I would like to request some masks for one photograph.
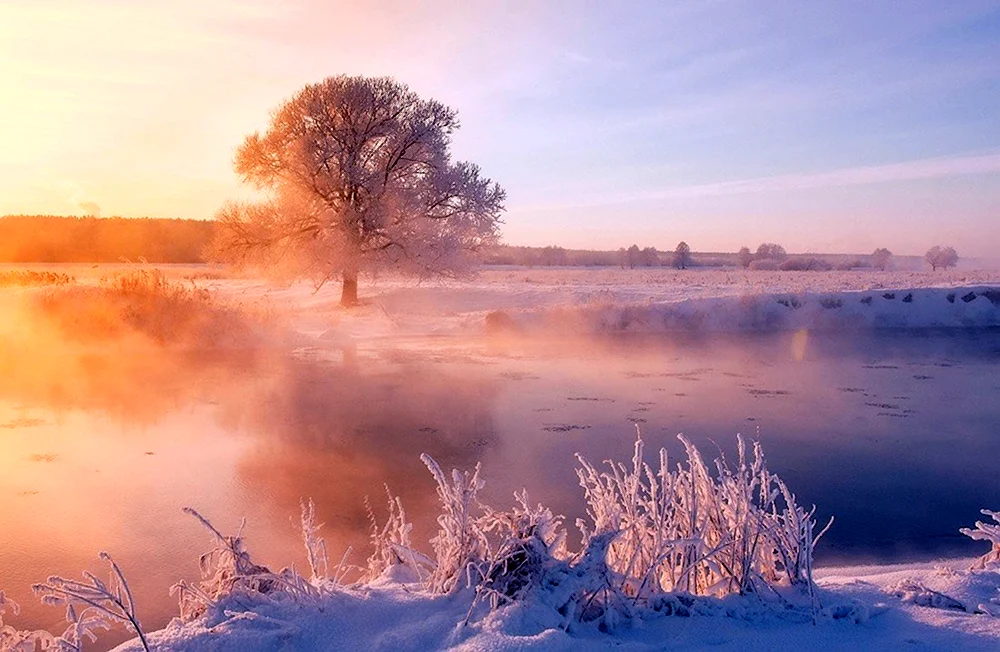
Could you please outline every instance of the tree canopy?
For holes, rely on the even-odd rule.
[[[948,246],[944,247],[935,245],[925,253],[925,259],[932,267],[935,272],[939,267],[945,269],[956,266],[959,258],[955,248]]]
[[[468,262],[468,254],[496,241],[506,193],[499,185],[482,176],[476,164],[452,161],[449,149],[453,132],[459,127],[456,111],[436,101],[423,99],[395,79],[337,76],[303,88],[274,112],[266,132],[250,134],[236,152],[235,169],[244,181],[267,193],[266,200],[254,203],[229,203],[219,212],[220,234],[217,251],[230,262],[252,263],[295,277],[309,278],[318,286],[337,277],[343,280],[342,304],[354,304],[357,299],[357,276],[360,271],[392,269],[417,274],[460,272]]]
[[[781,245],[773,243],[763,243],[758,246],[755,256],[755,260],[784,260],[787,256],[786,250]]]
[[[891,251],[886,248],[877,248],[872,255],[872,266],[876,269],[883,271],[891,267],[893,255]]]
[[[739,265],[745,269],[749,267],[752,262],[754,258],[753,254],[747,246],[742,246],[737,254],[737,258]]]
[[[681,240],[676,247],[674,253],[674,266],[680,269],[686,269],[690,263],[691,255],[691,251],[689,245],[685,242]]]

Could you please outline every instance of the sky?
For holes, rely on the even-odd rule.
[[[266,128],[270,111],[304,85],[332,75],[390,75],[458,110],[462,125],[452,144],[456,158],[475,162],[509,192],[503,235],[507,243],[607,249],[636,244],[670,250],[683,239],[696,251],[729,251],[771,240],[794,252],[869,252],[884,245],[898,254],[920,254],[933,244],[951,244],[965,257],[995,257],[1000,249],[1000,0],[783,2],[765,0],[500,2],[342,2],[327,0],[0,0],[0,212],[210,218],[226,199],[249,196],[232,170],[233,151],[247,134]]]

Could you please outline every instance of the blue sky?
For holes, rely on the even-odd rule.
[[[226,198],[243,193],[230,168],[233,150],[244,134],[264,126],[270,109],[305,83],[333,74],[388,74],[456,108],[464,124],[453,145],[457,156],[477,162],[509,191],[505,236],[510,243],[613,248],[633,243],[670,249],[683,238],[696,250],[729,250],[767,240],[781,242],[790,250],[866,252],[883,245],[899,253],[920,253],[933,244],[952,244],[965,256],[994,256],[1000,244],[1000,2],[562,2],[379,3],[297,2],[78,2],[0,2],[0,86],[12,101],[0,113],[0,137],[15,144],[0,156],[0,212],[79,212],[80,203],[95,202],[107,214],[208,217]]]

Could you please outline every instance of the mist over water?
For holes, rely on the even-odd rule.
[[[821,522],[835,514],[836,522],[817,550],[817,562],[885,561],[979,554],[981,546],[957,533],[976,519],[980,507],[1000,503],[1000,479],[989,469],[1000,455],[999,330],[828,334],[606,336],[569,338],[557,335],[392,338],[198,351],[143,340],[69,342],[35,320],[29,329],[9,326],[0,355],[0,491],[5,507],[0,516],[0,585],[24,606],[23,626],[52,626],[62,618],[58,610],[39,606],[27,587],[53,573],[76,577],[83,568],[98,569],[97,551],[109,550],[133,579],[144,626],[160,628],[177,610],[166,589],[177,579],[197,577],[197,555],[208,547],[207,535],[180,508],[194,506],[225,532],[234,532],[247,516],[246,542],[258,561],[275,568],[304,562],[296,524],[300,498],[314,498],[334,562],[351,546],[350,563],[365,564],[370,509],[383,519],[385,487],[402,496],[419,548],[432,536],[437,508],[433,482],[418,456],[426,451],[445,468],[483,466],[486,502],[503,507],[521,487],[571,522],[583,514],[583,500],[574,471],[576,451],[591,461],[630,458],[638,425],[650,453],[663,445],[676,460],[682,450],[675,434],[686,433],[707,457],[735,454],[735,433],[760,439],[770,464],[805,504],[816,503]]]

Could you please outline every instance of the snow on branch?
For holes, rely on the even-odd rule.
[[[144,650],[149,650],[146,636],[136,615],[132,593],[120,567],[107,552],[101,552],[99,556],[111,566],[108,584],[88,571],[82,572],[85,582],[51,575],[45,583],[36,584],[31,587],[43,604],[66,607],[66,619],[69,625],[63,634],[55,641],[60,648],[81,650],[84,640],[96,641],[96,631],[109,629],[116,624],[124,624],[136,633]]]
[[[975,524],[975,528],[962,528],[958,531],[975,540],[989,541],[992,545],[991,550],[978,559],[972,569],[984,569],[1000,563],[1000,512],[982,509],[981,513],[992,518],[996,523],[985,523],[978,520]]]

